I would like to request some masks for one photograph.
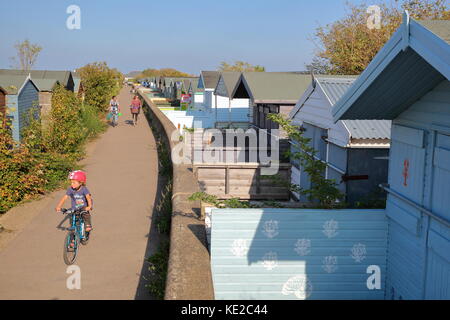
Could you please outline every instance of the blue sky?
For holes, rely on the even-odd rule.
[[[8,68],[11,64],[9,58],[15,55],[14,43],[27,39],[44,47],[34,69],[73,69],[95,61],[104,61],[124,72],[149,68],[173,67],[186,72],[198,74],[200,70],[216,70],[221,61],[231,62],[241,60],[265,66],[267,71],[281,71],[304,70],[304,65],[312,59],[314,52],[314,45],[311,39],[317,26],[331,23],[345,15],[345,0],[322,0],[314,1],[302,0],[252,1],[236,0],[221,1],[211,0],[173,1],[139,0],[130,1],[102,0],[41,0],[37,1],[23,0],[0,0],[0,68]],[[66,28],[66,21],[69,16],[66,12],[67,7],[74,4],[81,8],[81,30],[70,30]],[[367,3],[362,0],[351,0],[352,3]]]

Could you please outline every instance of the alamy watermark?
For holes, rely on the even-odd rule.
[[[79,266],[75,265],[71,265],[67,267],[66,272],[66,273],[71,275],[66,279],[66,285],[67,289],[72,290],[76,289],[79,290],[81,289],[81,270]]]
[[[366,282],[367,288],[370,290],[380,290],[381,288],[381,268],[377,265],[371,265],[367,267],[366,273],[370,274]]]
[[[71,5],[67,7],[66,12],[66,13],[71,15],[66,19],[66,27],[70,30],[77,30],[81,29],[81,10],[79,6],[75,5]]]
[[[279,157],[280,153],[279,142],[279,129],[273,129],[268,132],[265,130],[245,129],[201,129],[197,127],[193,133],[185,132],[182,142],[175,145],[171,154],[172,160],[174,164],[213,164],[218,163],[225,164],[248,163],[257,163],[261,166],[260,170],[262,175],[274,175],[278,173],[279,169]],[[176,129],[172,134],[171,138],[173,142],[179,141],[180,134]]]
[[[381,8],[376,5],[372,5],[368,7],[366,12],[370,15],[369,16],[367,20],[367,25],[368,29],[372,30],[373,29],[381,29]]]

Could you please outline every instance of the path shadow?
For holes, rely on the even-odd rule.
[[[68,215],[64,215],[64,217],[56,227],[59,230],[64,231],[68,231],[69,229],[69,227],[63,227],[64,222],[70,219],[70,216]]]
[[[131,126],[134,126],[134,124],[132,120],[125,120],[125,123]]]
[[[151,207],[152,209],[148,211],[149,216],[151,213],[151,223],[149,232],[147,235],[147,243],[146,248],[144,254],[144,261],[140,273],[138,286],[136,290],[135,296],[134,300],[156,300],[149,291],[149,289],[145,286],[150,283],[151,273],[149,270],[150,263],[146,260],[155,253],[159,246],[161,239],[165,236],[158,233],[156,226],[156,220],[158,212],[156,208],[161,198],[162,193],[167,181],[167,178],[161,176],[159,172],[161,172],[161,168],[159,166],[159,161],[158,159],[158,174],[157,187],[155,199],[154,203]],[[144,116],[149,126],[150,127],[147,117]],[[150,131],[154,139],[155,139],[153,132],[154,131]]]
[[[114,127],[111,121],[108,121],[108,126],[110,127]],[[114,126],[117,127],[120,123],[119,122]]]

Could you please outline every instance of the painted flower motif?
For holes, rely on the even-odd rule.
[[[312,251],[310,250],[311,244],[311,240],[307,239],[298,239],[295,245],[294,251],[296,251],[300,256],[304,256],[310,253]]]
[[[242,257],[246,255],[249,249],[248,247],[247,240],[243,239],[238,239],[233,241],[232,247],[230,251],[236,256],[238,257]]]
[[[359,263],[366,258],[367,251],[366,250],[366,246],[363,244],[359,243],[355,245],[354,245],[351,250],[352,253],[351,256],[355,261]]]
[[[339,225],[338,227],[338,222],[332,219],[327,221],[326,221],[323,226],[323,234],[329,238],[333,238],[333,237],[337,236],[338,232],[337,232]]]
[[[333,273],[338,269],[337,264],[337,256],[328,256],[323,258],[323,269],[328,273]]]
[[[279,234],[278,229],[278,221],[272,220],[268,221],[267,221],[264,223],[263,232],[267,238],[273,238],[275,237]]]
[[[313,289],[312,283],[309,281],[305,275],[298,275],[293,277],[292,277],[283,285],[281,293],[286,296],[292,294],[293,294],[299,299],[304,300],[308,298],[312,293]]]
[[[262,263],[265,268],[265,269],[269,271],[274,269],[278,266],[278,262],[277,253],[275,252],[270,251],[263,256],[263,261]]]

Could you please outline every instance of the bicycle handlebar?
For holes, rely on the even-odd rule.
[[[79,213],[87,212],[86,210],[82,209],[74,209],[70,208],[72,209],[61,208],[61,212],[64,214],[68,214]]]

